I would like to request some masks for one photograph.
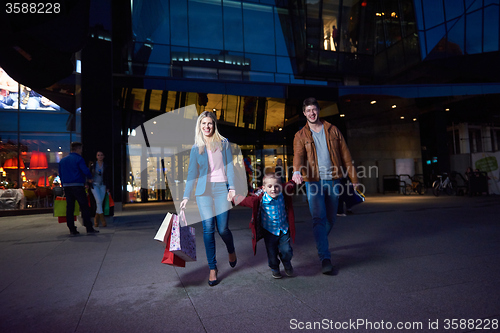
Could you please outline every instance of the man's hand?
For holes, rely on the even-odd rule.
[[[292,180],[297,184],[301,184],[303,182],[303,178],[300,173],[299,173],[292,175]]]

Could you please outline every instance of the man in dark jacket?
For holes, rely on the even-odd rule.
[[[357,174],[352,162],[352,158],[343,136],[337,127],[319,118],[320,106],[315,98],[307,98],[303,103],[303,112],[307,119],[306,125],[296,133],[294,139],[293,180],[298,184],[306,181],[306,189],[310,212],[312,217],[313,230],[323,274],[333,275],[337,274],[337,268],[332,265],[329,247],[328,236],[336,220],[338,204],[338,196],[340,192],[340,180],[345,169],[356,188],[358,181]]]
[[[88,178],[91,183],[92,175],[86,165],[82,155],[83,145],[79,142],[71,142],[71,153],[59,162],[59,174],[66,198],[67,205],[66,212],[67,224],[71,235],[78,235],[79,233],[74,223],[74,215],[75,201],[78,201],[82,214],[83,220],[88,234],[98,233],[99,231],[95,230],[92,225],[88,203],[85,188],[86,178]]]

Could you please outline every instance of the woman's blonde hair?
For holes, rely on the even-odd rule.
[[[203,154],[205,144],[211,151],[216,151],[216,148],[222,149],[222,142],[227,140],[218,132],[216,116],[213,112],[207,111],[203,111],[199,116],[197,120],[195,132],[195,144],[199,149],[199,153]],[[210,117],[214,123],[214,127],[213,134],[207,143],[201,129],[201,124],[202,120],[207,117]]]

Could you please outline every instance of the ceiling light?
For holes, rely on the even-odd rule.
[[[396,108],[397,107],[394,103],[394,105],[392,105],[392,108]]]
[[[378,102],[374,100],[369,103],[371,104],[375,104]]]

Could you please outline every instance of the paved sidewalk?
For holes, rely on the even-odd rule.
[[[174,210],[171,203],[126,206],[98,235],[87,235],[81,226],[79,237],[69,237],[67,227],[48,214],[0,218],[0,332],[265,332],[313,331],[358,332],[391,331],[401,332],[395,325],[405,323],[408,332],[463,332],[481,328],[499,329],[500,309],[500,197],[452,197],[380,195],[368,197],[366,202],[355,207],[353,216],[340,217],[330,236],[330,249],[341,270],[337,276],[321,275],[307,206],[300,196],[296,198],[297,238],[293,245],[295,277],[276,280],[271,277],[263,242],[258,243],[257,255],[253,256],[249,228],[250,209],[238,207],[231,211],[230,225],[235,241],[238,263],[234,269],[230,268],[222,240],[216,235],[220,284],[212,288],[207,285],[208,273],[200,223],[196,224],[198,261],[177,269],[160,263],[165,245],[152,240],[166,212]],[[455,323],[457,329],[445,329]],[[475,322],[459,322],[470,319]]]

